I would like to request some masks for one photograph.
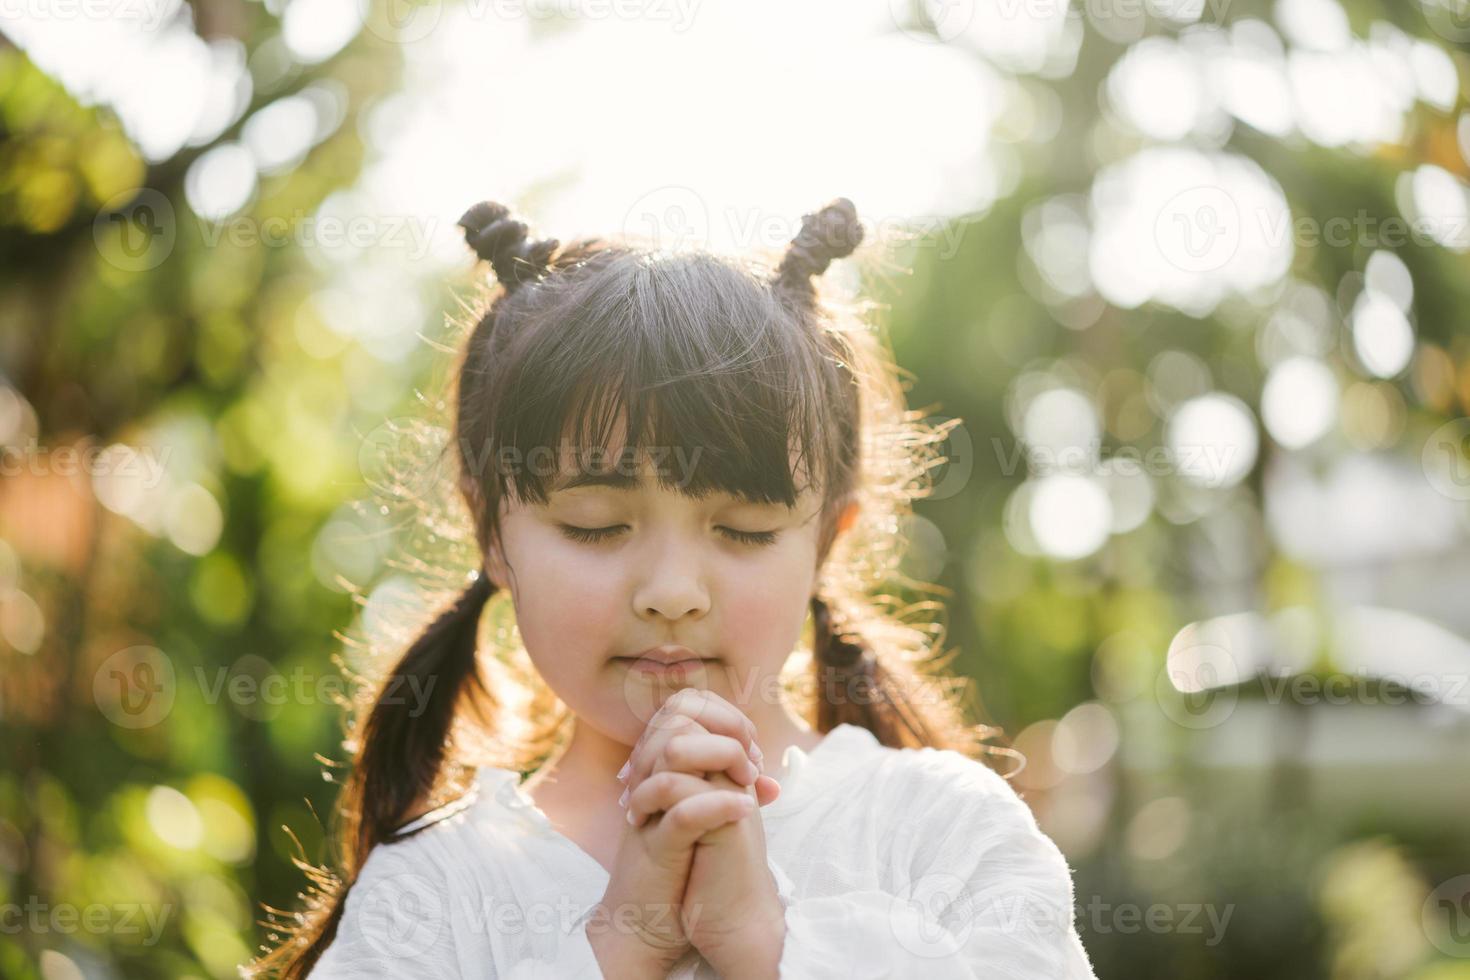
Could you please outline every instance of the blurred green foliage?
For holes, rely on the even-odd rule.
[[[341,717],[333,658],[359,611],[351,596],[394,568],[395,516],[361,508],[364,439],[390,417],[416,415],[444,365],[426,342],[400,357],[380,357],[328,326],[312,298],[325,273],[302,249],[213,240],[186,200],[190,166],[273,101],[322,81],[339,86],[346,118],[291,167],[262,177],[246,213],[256,223],[308,214],[357,179],[369,153],[357,121],[399,83],[400,50],[365,32],[320,65],[270,70],[275,12],[251,4],[243,36],[259,81],[237,119],[209,140],[148,163],[109,109],[86,105],[14,47],[0,47],[0,421],[6,445],[46,464],[7,471],[0,489],[0,834],[0,976],[229,976],[266,940],[260,906],[291,908],[305,881],[291,857],[324,858],[320,824],[336,794],[316,754],[338,759]],[[1239,524],[1258,543],[1245,582],[1225,583],[1200,558],[1221,545],[1206,521],[1153,515],[1077,561],[1023,552],[1008,535],[1007,502],[1028,473],[1004,462],[1015,442],[1006,405],[1018,374],[1044,369],[1089,381],[1100,410],[1104,451],[1163,444],[1165,419],[1145,405],[1159,356],[1185,350],[1258,415],[1266,372],[1255,350],[1274,300],[1225,302],[1200,318],[1158,302],[1127,309],[1096,300],[1082,314],[1044,298],[1022,244],[1027,215],[1050,196],[1089,192],[1106,79],[1134,42],[1088,30],[1072,71],[1024,83],[1056,96],[1066,124],[1028,157],[1021,184],[965,229],[953,256],[920,241],[898,258],[914,275],[871,287],[884,303],[899,362],[916,376],[909,404],[964,419],[973,471],[958,493],[917,505],[943,545],[924,568],[952,594],[948,637],[988,716],[1014,734],[1043,731],[1081,703],[1105,703],[1118,731],[1117,751],[1072,781],[1057,777],[1039,733],[1026,789],[1076,866],[1080,927],[1100,977],[1470,977],[1470,962],[1433,943],[1420,918],[1434,886],[1470,869],[1464,821],[1465,769],[1399,773],[1392,754],[1325,772],[1303,763],[1309,709],[1275,703],[1259,720],[1269,766],[1218,760],[1205,732],[1170,723],[1155,703],[1166,651],[1185,625],[1238,608],[1326,610],[1321,570],[1272,544],[1262,510],[1269,435],[1248,477],[1209,505],[1244,515]],[[1422,4],[1356,1],[1345,6],[1356,36],[1385,21],[1450,52],[1461,84],[1452,110],[1415,105],[1402,140],[1362,153],[1235,127],[1226,148],[1256,161],[1280,186],[1294,217],[1396,212],[1395,180],[1425,162],[1465,179],[1466,58]],[[1375,435],[1333,440],[1312,465],[1364,450],[1398,455],[1416,465],[1427,434],[1470,408],[1470,349],[1460,318],[1470,299],[1465,252],[1430,246],[1397,250],[1413,279],[1418,351],[1408,373],[1374,380],[1338,352],[1331,367],[1393,423]],[[1289,276],[1333,296],[1372,248],[1296,248]],[[171,246],[155,263],[127,237],[167,211]],[[107,470],[143,473],[131,482],[66,471],[62,449],[90,458],[108,446]],[[1199,929],[1140,927],[1117,910],[1157,907],[1178,921],[1194,906]],[[1416,715],[1380,740],[1412,759],[1424,724]],[[452,301],[434,284],[419,329],[432,333]],[[1241,0],[1219,19],[1270,18],[1273,5]],[[1241,683],[1240,707],[1269,704],[1262,687]],[[1230,917],[1212,944],[1206,906]],[[1310,670],[1331,666],[1331,648],[1309,652]],[[1171,36],[1179,25],[1151,17],[1149,34]],[[1160,498],[1192,499],[1161,485]]]

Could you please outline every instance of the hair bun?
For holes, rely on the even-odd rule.
[[[509,208],[497,202],[483,201],[469,208],[456,224],[465,230],[466,241],[480,258],[490,263],[496,277],[509,292],[525,283],[537,279],[548,271],[551,255],[560,243],[555,238],[528,242],[528,229],[525,223],[511,218]]]
[[[804,215],[801,230],[789,245],[777,273],[777,281],[789,285],[808,285],[807,280],[825,272],[832,260],[850,255],[863,240],[864,232],[852,202],[843,196],[835,199],[816,212]]]

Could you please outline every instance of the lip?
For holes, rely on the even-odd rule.
[[[636,655],[614,658],[628,664],[630,669],[653,674],[667,674],[690,670],[715,658],[702,657],[687,647],[668,645],[648,649]]]

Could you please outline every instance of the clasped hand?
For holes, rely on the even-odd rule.
[[[783,912],[767,861],[764,827],[757,810],[779,797],[780,785],[764,772],[754,724],[735,706],[712,691],[688,688],[675,692],[653,715],[625,765],[623,801],[629,817],[628,835],[645,833],[662,820],[702,820],[703,831],[691,847],[679,915],[686,940],[724,977],[773,975],[784,933]]]

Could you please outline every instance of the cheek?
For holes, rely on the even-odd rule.
[[[616,652],[608,649],[618,636],[621,607],[616,578],[596,555],[548,534],[526,540],[515,559],[519,588],[516,598],[517,622],[521,636],[538,669],[550,682],[561,676],[572,678],[586,675],[587,669]]]
[[[793,650],[805,618],[813,584],[814,548],[796,548],[791,551],[760,565],[758,574],[745,574],[727,583],[724,593],[725,632],[738,646],[731,649],[731,657],[778,661]]]
[[[547,538],[526,549],[526,557],[516,565],[523,598],[530,609],[556,614],[572,611],[581,602],[597,605],[607,602],[614,589],[615,575],[606,562],[589,549],[573,544],[567,545]]]

